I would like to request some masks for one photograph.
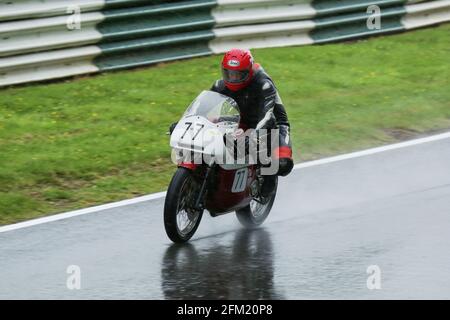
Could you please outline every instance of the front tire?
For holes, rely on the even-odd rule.
[[[269,198],[264,201],[261,199],[253,199],[251,203],[242,209],[236,211],[236,215],[239,221],[245,228],[252,229],[257,227],[261,225],[265,221],[269,214],[275,200],[277,189],[278,183],[278,179],[276,179],[274,189]]]
[[[164,224],[167,235],[173,242],[178,243],[187,242],[195,233],[200,223],[203,214],[203,210],[196,210],[192,209],[194,203],[199,191],[198,185],[194,178],[193,172],[186,168],[180,167],[175,173],[170,183],[165,200],[164,211]]]

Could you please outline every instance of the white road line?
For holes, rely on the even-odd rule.
[[[117,208],[140,203],[162,198],[166,196],[166,192],[160,192],[158,193],[152,194],[132,199],[111,203],[74,211],[31,220],[28,221],[0,227],[0,233],[11,231],[24,228],[46,223],[70,218],[87,214],[104,211],[110,209]],[[301,163],[294,166],[294,170],[316,166],[341,161],[366,156],[384,152],[403,148],[441,140],[446,139],[450,139],[450,132],[440,134],[418,139],[408,141],[384,146],[351,153],[331,157],[307,162]]]
[[[378,147],[346,154],[321,159],[302,163],[300,163],[294,166],[294,169],[298,169],[321,165],[330,163],[340,161],[371,155],[384,152],[422,144],[441,140],[450,138],[450,132],[440,134],[431,136],[423,138],[411,140],[399,143]]]
[[[115,208],[131,205],[153,200],[165,197],[166,192],[157,193],[135,198],[107,204],[97,206],[78,210],[59,214],[52,215],[47,217],[39,218],[6,226],[0,227],[0,233],[24,228],[46,223],[70,218],[78,216],[102,211]]]

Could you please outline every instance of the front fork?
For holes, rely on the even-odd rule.
[[[211,165],[207,165],[205,174],[202,180],[202,183],[198,194],[195,200],[194,204],[193,209],[197,211],[204,210],[204,200],[207,189],[207,184],[213,168],[212,163]],[[192,163],[181,163],[180,166],[188,169],[194,171],[197,167],[198,166]]]
[[[211,166],[207,166],[204,178],[198,195],[194,205],[194,209],[199,210],[203,210],[204,208],[204,200],[207,189],[207,185],[209,177],[212,171],[212,167]]]

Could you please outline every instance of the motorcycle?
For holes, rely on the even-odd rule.
[[[218,161],[231,158],[236,159],[236,149],[231,150],[226,144],[230,137],[235,137],[242,133],[240,126],[240,116],[237,104],[232,98],[211,91],[203,91],[191,104],[171,133],[170,145],[173,150],[174,159],[178,167],[172,179],[168,188],[164,206],[164,224],[167,235],[175,243],[187,242],[195,233],[206,209],[213,218],[233,211],[242,225],[247,228],[254,228],[262,224],[268,216],[275,200],[278,181],[275,177],[274,188],[270,195],[263,197],[260,191],[265,178],[261,173],[262,164],[249,162],[240,163],[235,161]],[[266,144],[265,148],[260,146],[259,152],[265,152],[270,148]]]

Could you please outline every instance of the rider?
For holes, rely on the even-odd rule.
[[[271,117],[276,119],[276,126],[279,130],[279,146],[271,156],[279,158],[279,170],[277,175],[284,176],[288,175],[293,168],[292,151],[289,130],[290,126],[286,112],[279,94],[272,80],[260,65],[254,62],[250,50],[232,49],[225,53],[222,62],[222,71],[223,79],[216,81],[212,87],[211,90],[233,98],[238,104],[241,116],[241,126],[244,129],[256,128],[260,122]],[[272,191],[275,181],[275,176],[265,176],[262,192],[263,196],[267,196]]]
[[[279,94],[272,80],[260,65],[254,62],[250,50],[232,49],[225,53],[222,62],[222,69],[223,79],[217,80],[210,90],[230,97],[234,99],[238,104],[241,117],[240,127],[244,129],[255,129],[261,122],[271,118],[275,118],[275,125],[279,130],[279,146],[272,154],[272,158],[276,156],[279,160],[279,169],[276,175],[285,176],[292,172],[293,166],[292,151],[289,131],[290,126],[286,112]],[[263,196],[267,196],[273,191],[276,179],[276,176],[264,176],[264,181],[261,192]],[[175,127],[176,122],[170,128],[171,133]]]

